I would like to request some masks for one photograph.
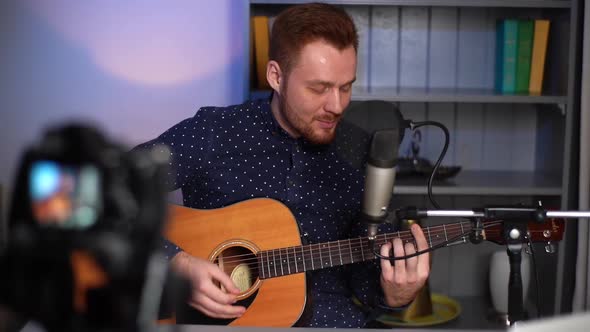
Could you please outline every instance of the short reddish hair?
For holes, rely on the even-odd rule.
[[[353,46],[356,52],[358,48],[358,34],[354,22],[345,10],[337,6],[319,3],[309,3],[290,7],[280,13],[276,18],[272,27],[269,49],[269,59],[277,62],[286,76],[289,74],[296,61],[302,48],[309,43],[319,40],[323,40],[340,50]]]

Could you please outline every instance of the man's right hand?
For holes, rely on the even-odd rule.
[[[208,316],[215,318],[228,319],[239,317],[245,312],[246,308],[242,306],[233,306],[240,291],[234,284],[230,277],[214,264],[206,260],[192,256],[185,252],[180,252],[175,255],[171,261],[172,268],[182,275],[190,280],[192,288],[192,293],[188,303],[190,305]],[[222,285],[228,292],[221,290],[215,283],[215,281]]]

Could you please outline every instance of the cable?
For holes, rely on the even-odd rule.
[[[435,250],[446,246],[450,243],[455,241],[466,236],[468,236],[469,232],[465,232],[455,237],[424,250],[418,251],[412,254],[408,255],[400,256],[398,257],[384,256],[377,252],[375,248],[375,240],[370,240],[368,241],[373,242],[372,246],[373,254],[378,258],[391,261],[390,262],[398,260],[403,260],[421,255]]]
[[[533,246],[530,236],[529,237],[528,234],[525,236],[528,242],[528,247],[530,248],[531,252],[531,256],[532,260],[535,279],[536,296],[537,316],[539,318],[541,318],[541,314],[540,293],[540,288],[538,270],[537,268],[535,252]]]
[[[448,149],[450,138],[449,132],[447,128],[441,123],[434,121],[428,121],[414,122],[410,121],[410,129],[418,128],[422,126],[428,125],[432,125],[440,128],[444,132],[445,138],[445,143],[440,155],[434,166],[428,182],[428,195],[429,199],[432,204],[436,209],[440,209],[439,204],[435,200],[432,193],[432,187],[435,175]]]
[[[421,255],[435,250],[446,246],[451,243],[461,238],[464,238],[470,234],[472,230],[462,233],[457,236],[453,237],[450,239],[428,248],[424,250],[418,251],[412,254],[397,257],[385,256],[381,255],[376,249],[374,240],[368,240],[373,243],[371,245],[373,253],[377,258],[387,260],[391,262],[398,260],[403,260]],[[493,226],[495,224],[487,224],[484,228]]]

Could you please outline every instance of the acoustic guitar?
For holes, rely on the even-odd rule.
[[[306,303],[306,281],[304,272],[376,259],[367,237],[363,237],[306,245],[302,245],[297,223],[287,206],[273,199],[256,198],[218,209],[206,210],[193,209],[175,205],[170,205],[170,216],[165,236],[190,254],[213,262],[228,274],[241,291],[239,299],[249,303],[246,312],[240,317],[228,322],[232,326],[267,326],[290,327],[301,317]],[[450,240],[452,244],[467,243],[472,226],[469,221],[454,223],[423,228],[429,247],[438,247]],[[563,232],[563,220],[551,219],[542,224],[528,223],[531,241],[551,242],[561,240]],[[483,236],[485,240],[502,243],[502,221],[485,221]],[[414,241],[409,230],[385,234],[380,234],[375,241],[376,248],[398,236],[405,242]]]

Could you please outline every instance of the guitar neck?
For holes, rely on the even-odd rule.
[[[348,264],[376,259],[371,242],[366,236],[350,239],[314,244],[260,251],[257,256],[258,260],[259,278],[265,279]],[[458,241],[454,244],[467,242],[465,235],[471,231],[472,225],[468,221],[422,228],[430,248],[438,247],[442,244],[449,241]],[[379,250],[380,245],[399,237],[404,243],[414,243],[414,238],[410,231],[400,231],[378,235],[374,242],[375,250]]]

